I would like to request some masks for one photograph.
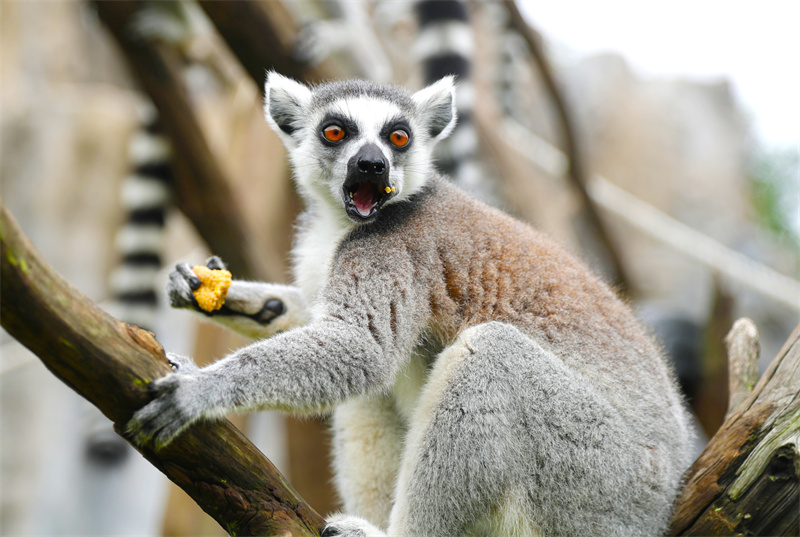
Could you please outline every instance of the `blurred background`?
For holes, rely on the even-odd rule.
[[[308,82],[358,76],[417,89],[445,74],[457,74],[460,126],[438,152],[438,165],[466,189],[548,232],[590,263],[631,302],[668,350],[697,421],[697,453],[722,422],[727,405],[726,358],[722,339],[738,316],[752,317],[761,332],[762,371],[799,321],[800,287],[800,5],[796,1],[540,1],[518,2],[437,1],[381,2],[285,1],[51,2],[2,0],[0,7],[0,171],[3,202],[42,254],[66,279],[118,317],[154,331],[167,350],[191,355],[206,364],[247,341],[167,306],[162,292],[166,275],[176,262],[201,263],[211,252],[223,256],[236,277],[289,282],[288,257],[293,221],[303,205],[293,191],[284,149],[262,118],[263,73],[270,68]],[[53,377],[32,354],[2,331],[0,371],[0,532],[5,535],[223,535],[224,531],[113,432],[109,420]],[[329,479],[326,420],[300,420],[271,413],[233,417],[313,507],[324,514],[338,507]]]

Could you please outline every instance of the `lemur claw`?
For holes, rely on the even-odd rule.
[[[154,399],[136,412],[125,429],[135,444],[142,445],[152,441],[155,449],[159,450],[168,444],[179,434],[202,415],[205,398],[198,395],[197,374],[199,370],[190,358],[169,354],[168,359],[176,371],[151,382],[148,386],[148,390]]]

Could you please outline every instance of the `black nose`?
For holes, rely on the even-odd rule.
[[[374,174],[382,174],[385,170],[385,161],[380,158],[375,159],[371,158],[360,158],[357,163],[357,167],[359,171],[365,174],[371,173]]]
[[[373,144],[367,144],[356,154],[356,167],[359,172],[363,174],[376,175],[381,175],[385,173],[387,168],[387,164],[379,147]]]

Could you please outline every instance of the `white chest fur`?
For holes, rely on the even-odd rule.
[[[329,277],[333,258],[340,243],[348,232],[352,229],[353,224],[343,220],[340,216],[333,215],[326,211],[304,215],[303,227],[299,230],[296,244],[293,250],[294,272],[295,284],[299,286],[308,304],[312,304]]]

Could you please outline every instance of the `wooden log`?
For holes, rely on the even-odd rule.
[[[124,427],[136,410],[149,401],[147,383],[170,371],[163,349],[151,333],[115,319],[103,311],[55,273],[36,251],[0,202],[0,323],[14,337],[40,358],[47,368],[79,394],[96,406],[114,423],[115,430],[124,436]],[[229,421],[203,422],[191,427],[166,448],[156,452],[148,446],[135,446],[149,461],[186,492],[231,535],[282,535],[304,537],[317,536],[325,520],[302,500],[276,469]]]
[[[800,324],[746,399],[735,407],[690,470],[671,522],[671,534],[712,536],[733,535],[771,536],[800,535]]]

